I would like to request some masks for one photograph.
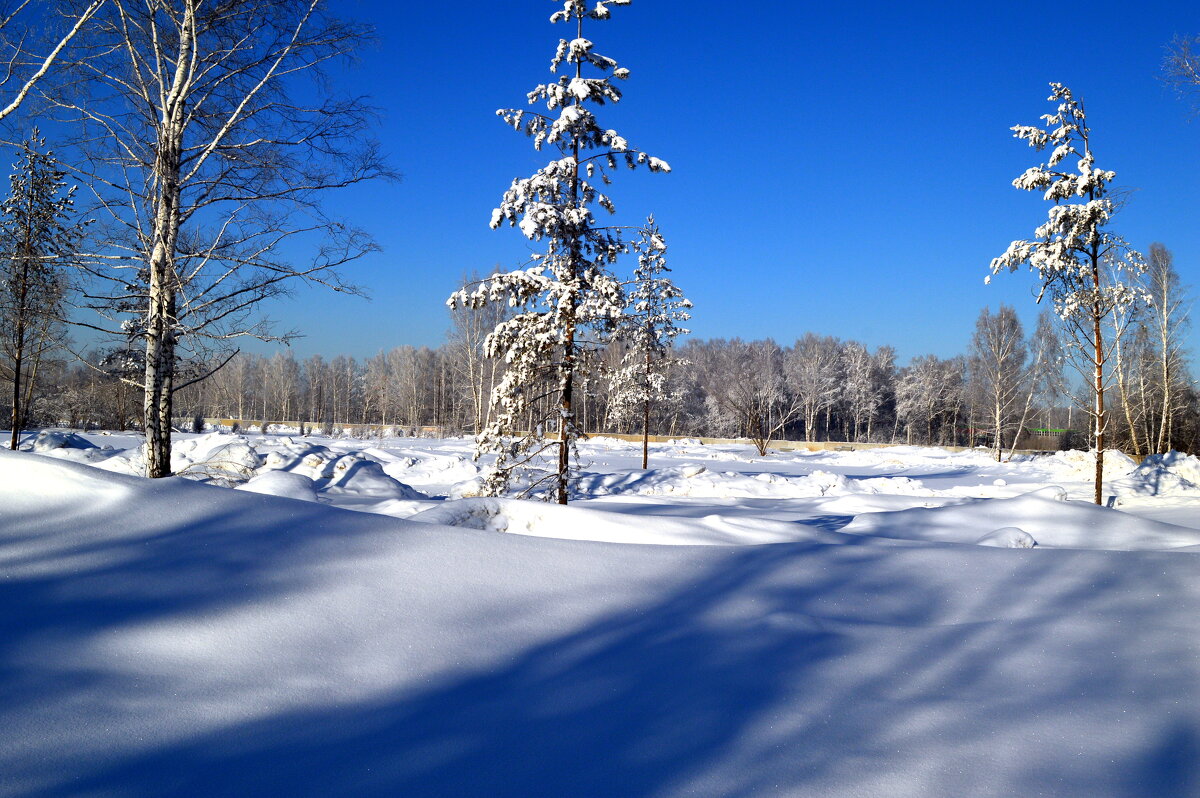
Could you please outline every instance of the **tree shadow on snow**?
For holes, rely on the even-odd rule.
[[[706,569],[644,605],[614,613],[479,672],[452,674],[419,690],[334,707],[286,713],[96,764],[69,785],[77,794],[176,795],[545,796],[988,795],[1193,796],[1196,783],[1195,672],[1188,641],[1164,645],[1152,611],[1119,614],[1133,625],[1116,636],[1099,634],[1129,568],[1171,594],[1176,572],[1154,556],[1122,559],[1106,554],[988,550],[968,560],[965,546],[877,550],[802,544],[785,544],[706,552]],[[1148,736],[1136,722],[1136,710],[1170,700],[1181,703],[1179,726]],[[1177,657],[1176,672],[1150,683],[1134,665],[1142,656]],[[1131,690],[1129,733],[1113,732],[1112,696]],[[962,596],[963,568],[980,571],[979,589]]]

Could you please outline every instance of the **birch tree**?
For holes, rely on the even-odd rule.
[[[1004,440],[1010,433],[1014,433],[1014,443],[1019,434],[1021,399],[1025,391],[1027,349],[1021,324],[1015,310],[1010,306],[1002,304],[995,315],[986,307],[981,311],[972,340],[970,358],[968,362],[971,381],[981,399],[993,445],[993,451],[997,462],[1001,461]]]
[[[771,339],[747,342],[737,339],[728,340],[717,339],[708,342],[706,348],[694,350],[702,358],[695,362],[708,394],[707,399],[715,410],[735,420],[739,431],[750,439],[759,455],[765,456],[772,440],[801,415],[802,407],[796,397],[787,390],[784,371],[784,351]]]
[[[1200,110],[1200,36],[1178,36],[1169,44],[1163,66],[1163,76],[1167,83],[1175,88],[1180,95],[1192,103],[1194,110]]]
[[[86,3],[36,2],[32,0],[20,0],[0,8],[0,34],[7,59],[0,81],[0,121],[15,113],[61,58],[68,46],[90,22],[104,4],[106,0],[90,0]],[[43,31],[54,30],[45,51],[36,51],[26,42],[43,38],[27,36],[30,28]]]
[[[905,424],[908,443],[914,443],[914,433],[924,426],[924,434],[916,436],[925,444],[953,444],[957,439],[957,423],[962,411],[964,360],[960,357],[942,360],[931,354],[914,358],[897,383],[896,389],[897,405],[896,409],[897,421]]]
[[[472,432],[478,436],[490,421],[491,395],[503,365],[499,358],[488,356],[486,348],[487,335],[508,317],[509,309],[506,302],[497,301],[480,306],[459,305],[450,309],[451,326],[447,339],[447,347],[451,357],[451,365],[463,382],[469,394]],[[465,290],[481,282],[477,274],[464,278],[462,285]]]
[[[1044,309],[1039,315],[1034,334],[1028,344],[1030,362],[1023,379],[1026,391],[1021,408],[1021,414],[1016,426],[1016,434],[1013,438],[1008,457],[1011,461],[1026,424],[1034,410],[1036,400],[1040,400],[1045,408],[1051,407],[1054,401],[1066,391],[1063,376],[1063,352],[1056,325],[1057,317]]]
[[[1158,410],[1159,424],[1154,436],[1154,451],[1165,454],[1171,447],[1175,415],[1181,408],[1188,383],[1184,341],[1184,335],[1189,324],[1190,302],[1175,267],[1172,253],[1162,243],[1151,243],[1145,281],[1148,302],[1147,325],[1155,346],[1156,376],[1161,394]]]
[[[591,108],[622,99],[614,80],[627,80],[630,71],[596,50],[592,41],[584,37],[584,25],[610,18],[610,6],[627,6],[632,0],[565,0],[549,20],[573,28],[573,39],[561,38],[550,64],[551,72],[564,71],[555,82],[537,85],[528,95],[529,104],[544,103],[547,112],[502,108],[497,114],[514,129],[530,137],[537,151],[549,145],[558,156],[530,177],[515,179],[491,217],[492,228],[506,223],[518,227],[527,239],[546,245],[527,268],[492,276],[475,289],[458,291],[447,301],[451,308],[506,301],[517,312],[494,329],[487,341],[488,355],[504,357],[507,369],[494,392],[495,417],[478,439],[477,454],[496,453],[496,461],[483,485],[485,493],[502,494],[517,470],[529,477],[522,493],[529,495],[545,488],[560,504],[566,504],[575,445],[583,433],[576,421],[575,390],[582,373],[583,350],[620,316],[624,302],[620,283],[611,268],[626,248],[618,228],[601,225],[593,210],[595,206],[614,213],[614,203],[601,190],[620,163],[632,168],[643,165],[653,172],[669,172],[668,163],[633,148],[623,136],[600,125]],[[543,398],[554,417],[530,418],[525,434],[518,434],[519,424]],[[542,456],[558,450],[553,471],[539,476]],[[552,444],[544,434],[553,423],[560,439]]]
[[[839,395],[843,384],[841,347],[837,339],[829,336],[819,336],[811,332],[798,339],[785,358],[785,372],[790,392],[798,398],[802,409],[806,441],[817,441],[816,430],[819,415],[823,412],[828,413]]]
[[[991,272],[1014,271],[1027,263],[1042,283],[1038,299],[1049,296],[1068,333],[1068,342],[1090,385],[1090,403],[1084,408],[1090,419],[1096,454],[1094,501],[1102,504],[1104,452],[1108,418],[1104,395],[1111,376],[1106,371],[1113,344],[1105,339],[1104,322],[1114,309],[1138,301],[1142,293],[1124,280],[1141,274],[1144,267],[1140,255],[1108,227],[1117,208],[1109,190],[1116,172],[1096,168],[1083,102],[1061,83],[1051,83],[1050,102],[1057,103],[1055,112],[1043,115],[1043,126],[1013,126],[1014,136],[1039,151],[1051,149],[1047,163],[1030,168],[1012,183],[1016,189],[1042,192],[1044,199],[1052,203],[1047,221],[1036,229],[1033,239],[1013,241],[1002,255],[992,261]],[[1069,158],[1076,159],[1076,171],[1067,171],[1061,164]]]
[[[388,174],[366,132],[371,116],[360,100],[329,93],[321,67],[352,52],[369,30],[332,17],[326,0],[107,0],[88,34],[87,79],[74,85],[76,93],[54,103],[66,122],[79,126],[80,169],[94,193],[113,244],[88,271],[94,282],[85,303],[100,314],[94,329],[135,337],[144,344],[143,400],[146,474],[154,478],[169,475],[173,394],[205,374],[183,379],[176,367],[182,357],[219,364],[209,353],[229,349],[238,338],[282,339],[259,314],[259,303],[283,292],[297,279],[348,291],[336,269],[375,248],[368,236],[323,212],[323,192]]]

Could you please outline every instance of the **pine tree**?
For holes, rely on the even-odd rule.
[[[574,387],[582,374],[582,351],[620,317],[624,304],[621,285],[611,267],[626,248],[618,228],[601,225],[592,212],[596,206],[614,213],[613,203],[593,181],[606,185],[619,164],[648,167],[652,172],[669,171],[668,163],[634,149],[616,131],[600,126],[590,107],[621,100],[621,92],[612,81],[628,79],[629,71],[594,50],[593,42],[584,37],[584,22],[608,19],[611,6],[628,5],[631,0],[566,0],[549,21],[574,26],[575,38],[560,40],[550,70],[566,70],[556,82],[538,85],[528,96],[530,104],[544,102],[548,113],[504,108],[497,113],[508,125],[532,138],[535,150],[550,145],[560,155],[530,177],[515,179],[491,217],[493,229],[506,222],[546,248],[525,268],[492,276],[473,289],[456,292],[447,303],[453,308],[506,300],[517,312],[494,329],[487,341],[488,356],[503,356],[508,368],[492,396],[497,413],[478,439],[477,454],[495,453],[498,458],[483,487],[492,496],[504,492],[515,475],[532,476],[523,492],[528,495],[550,484],[554,499],[565,505],[575,444],[583,434],[576,423]],[[551,474],[536,476],[542,455],[557,447],[557,466]],[[552,442],[545,437],[550,426],[557,426],[560,440]],[[524,420],[526,432],[516,433]]]
[[[618,324],[616,341],[626,347],[620,366],[610,377],[612,387],[610,406],[613,417],[618,420],[640,411],[643,435],[642,469],[648,468],[648,444],[652,405],[668,399],[667,380],[669,370],[686,362],[671,355],[674,339],[690,331],[678,325],[691,317],[688,311],[693,305],[665,274],[671,270],[666,263],[667,245],[654,219],[651,215],[633,246],[638,255],[638,266],[634,273],[632,288],[627,293],[626,312]]]
[[[1039,151],[1051,147],[1048,163],[1030,168],[1013,182],[1015,188],[1030,191],[1043,190],[1044,199],[1053,203],[1046,222],[1036,229],[1034,240],[1013,240],[1006,252],[991,262],[992,274],[1029,264],[1042,283],[1038,299],[1048,295],[1069,334],[1069,342],[1090,383],[1090,403],[1083,408],[1089,414],[1096,450],[1095,503],[1102,504],[1103,462],[1108,414],[1105,405],[1105,391],[1109,378],[1105,368],[1111,352],[1111,341],[1106,345],[1102,322],[1117,308],[1142,300],[1141,291],[1121,281],[1124,276],[1139,275],[1144,270],[1143,259],[1119,236],[1106,229],[1117,208],[1109,189],[1116,172],[1096,169],[1083,102],[1062,84],[1052,83],[1049,101],[1059,103],[1055,113],[1042,115],[1045,129],[1035,126],[1014,125],[1014,135]],[[1078,158],[1076,173],[1056,168],[1071,155]]]
[[[10,178],[10,194],[0,207],[0,318],[4,327],[0,342],[7,360],[5,370],[12,383],[11,437],[10,448],[16,449],[39,364],[43,356],[61,341],[62,309],[65,288],[64,263],[74,255],[81,237],[82,225],[72,221],[74,188],[66,189],[65,174],[49,151],[44,151],[45,142],[36,129],[22,146],[20,157]]]

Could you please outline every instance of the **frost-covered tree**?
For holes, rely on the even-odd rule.
[[[45,147],[45,142],[36,129],[22,147],[10,181],[10,193],[0,207],[0,326],[0,348],[5,356],[1,373],[11,381],[11,449],[16,449],[40,363],[47,352],[61,342],[66,268],[74,258],[82,235],[83,223],[73,218],[74,188],[67,188],[64,171]]]
[[[860,342],[850,341],[841,346],[840,364],[841,384],[838,389],[841,404],[849,415],[852,426],[850,436],[852,440],[872,440],[873,424],[878,418],[889,395],[894,393],[895,370],[894,365],[895,351],[890,347],[880,347],[873,355]]]
[[[1195,109],[1200,110],[1200,36],[1177,36],[1168,47],[1163,66],[1164,77],[1167,83],[1175,88],[1182,97],[1190,101]]]
[[[693,349],[697,371],[707,392],[706,401],[710,407],[710,423],[727,419],[735,423],[734,429],[751,440],[760,456],[766,455],[770,442],[801,414],[801,405],[795,396],[787,390],[784,372],[785,352],[771,339],[747,342],[737,339],[728,340],[715,339],[702,349]]]
[[[1040,401],[1047,410],[1052,407],[1056,399],[1064,393],[1066,388],[1063,376],[1064,356],[1056,323],[1058,319],[1052,312],[1043,310],[1039,315],[1035,332],[1027,344],[1029,363],[1022,377],[1025,393],[1020,409],[1020,415],[1009,453],[1010,461],[1015,452],[1026,423],[1035,410],[1035,402]]]
[[[473,289],[456,292],[447,302],[451,307],[506,302],[517,311],[496,327],[486,341],[489,356],[503,356],[508,368],[493,393],[496,415],[478,439],[478,454],[493,452],[498,457],[484,484],[484,491],[494,495],[505,491],[517,471],[530,478],[524,488],[525,495],[547,487],[559,503],[566,504],[575,444],[583,433],[576,421],[576,385],[582,374],[582,350],[621,315],[624,305],[621,285],[611,268],[626,248],[618,228],[602,225],[593,213],[596,206],[613,213],[613,203],[601,190],[619,164],[648,167],[652,172],[669,171],[668,163],[632,148],[621,135],[600,125],[591,108],[622,99],[613,79],[625,80],[630,71],[595,51],[593,42],[584,37],[584,23],[608,19],[611,6],[628,5],[631,0],[565,0],[549,21],[573,27],[573,39],[561,38],[550,65],[552,72],[564,71],[555,82],[538,85],[528,96],[529,104],[545,103],[546,112],[504,108],[497,113],[508,125],[532,138],[535,149],[553,148],[558,156],[530,177],[515,179],[491,217],[493,229],[506,222],[545,247],[526,268],[492,276]],[[552,472],[537,475],[542,456],[556,446],[558,463]],[[543,397],[545,411],[536,418],[528,417]],[[545,437],[551,426],[558,429],[559,440],[553,443]],[[527,420],[525,434],[517,434],[523,420]]]
[[[802,406],[806,441],[815,441],[817,421],[822,412],[828,412],[837,399],[843,384],[841,345],[834,337],[820,336],[810,332],[798,339],[785,358],[785,372],[790,392],[796,396]]]
[[[1104,394],[1111,376],[1105,371],[1113,347],[1105,340],[1104,321],[1115,309],[1138,301],[1143,293],[1125,282],[1125,277],[1139,275],[1144,268],[1141,256],[1107,228],[1117,208],[1109,189],[1116,172],[1096,168],[1083,102],[1061,83],[1051,83],[1050,101],[1058,104],[1055,112],[1043,115],[1044,127],[1019,125],[1013,127],[1014,135],[1039,151],[1050,148],[1048,163],[1030,168],[1012,183],[1017,189],[1043,192],[1044,199],[1053,203],[1046,222],[1037,228],[1033,239],[1013,241],[1002,255],[992,260],[991,274],[1028,264],[1042,283],[1038,298],[1049,296],[1068,333],[1068,342],[1090,385],[1090,403],[1083,408],[1089,416],[1096,450],[1095,503],[1102,503],[1103,464],[1108,418]],[[1069,158],[1077,159],[1075,171],[1067,171],[1061,165]]]
[[[458,305],[450,310],[451,327],[447,337],[447,346],[456,375],[469,395],[470,425],[474,434],[479,435],[490,420],[490,397],[503,366],[500,360],[487,354],[486,341],[488,334],[507,318],[509,310],[506,302],[494,302],[481,306]],[[462,285],[466,288],[479,282],[479,275],[464,278]]]
[[[914,443],[917,439],[926,444],[955,443],[957,436],[957,424],[962,411],[963,387],[965,363],[962,357],[940,359],[933,355],[915,357],[896,384],[897,422],[905,424],[908,443]],[[920,434],[923,426],[924,434]]]
[[[610,378],[612,388],[609,399],[610,413],[618,420],[636,413],[641,415],[643,436],[642,469],[648,468],[648,446],[651,412],[653,405],[668,398],[667,381],[669,370],[683,364],[682,359],[671,355],[675,338],[690,331],[678,325],[690,318],[691,303],[667,275],[670,270],[666,263],[667,245],[654,219],[651,215],[633,245],[638,257],[638,264],[627,297],[626,312],[618,322],[616,340],[626,345],[622,361]]]
[[[1158,421],[1157,430],[1152,430],[1154,451],[1165,454],[1171,447],[1174,419],[1189,383],[1184,346],[1184,335],[1189,323],[1190,299],[1174,266],[1173,254],[1162,243],[1151,244],[1145,282],[1148,298],[1147,328],[1154,345],[1155,377],[1160,395],[1157,411]]]
[[[853,422],[851,440],[859,441],[865,418],[873,411],[873,397],[871,373],[871,357],[867,348],[857,341],[847,341],[842,349],[841,356],[842,363],[841,367],[845,378],[840,390],[841,400]]]
[[[1003,303],[994,315],[986,306],[980,313],[972,340],[968,365],[971,383],[990,433],[995,459],[1000,462],[1005,439],[1011,432],[1016,438],[1020,433],[1022,398],[1028,394],[1025,390],[1027,349],[1022,326],[1014,308]]]

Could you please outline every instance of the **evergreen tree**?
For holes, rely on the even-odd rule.
[[[1109,189],[1116,172],[1096,169],[1083,102],[1062,84],[1052,83],[1049,101],[1058,103],[1056,112],[1042,116],[1044,127],[1017,125],[1010,129],[1037,151],[1052,148],[1048,163],[1030,168],[1013,182],[1014,188],[1043,192],[1044,199],[1053,203],[1046,222],[1035,230],[1035,239],[1012,241],[1006,252],[991,262],[992,274],[1029,264],[1043,284],[1038,297],[1049,296],[1069,335],[1068,342],[1078,364],[1090,382],[1090,402],[1082,408],[1089,414],[1096,449],[1095,503],[1102,503],[1103,463],[1108,413],[1105,406],[1105,392],[1110,375],[1105,371],[1112,349],[1103,332],[1103,321],[1116,309],[1141,300],[1143,292],[1121,281],[1126,275],[1138,275],[1144,270],[1143,259],[1119,236],[1107,229],[1117,207]],[[1071,155],[1077,158],[1077,172],[1064,171],[1058,166]]]
[[[4,329],[0,341],[5,357],[5,375],[12,381],[10,448],[16,449],[40,362],[62,339],[62,309],[65,287],[63,264],[75,254],[83,225],[72,221],[74,188],[66,188],[65,174],[49,151],[44,151],[45,141],[35,129],[28,141],[23,143],[19,159],[10,178],[10,194],[0,207],[0,319]]]
[[[483,487],[487,494],[501,494],[518,471],[530,478],[523,492],[527,495],[548,486],[559,503],[566,504],[575,443],[583,434],[577,425],[574,390],[583,370],[583,351],[620,317],[624,306],[621,284],[612,273],[612,265],[626,249],[618,228],[601,225],[592,212],[596,206],[614,213],[613,204],[594,180],[605,186],[619,164],[648,167],[652,172],[669,171],[668,163],[632,148],[623,136],[599,124],[590,107],[619,101],[622,94],[612,79],[625,80],[630,72],[594,50],[593,42],[584,37],[584,22],[608,19],[611,6],[628,5],[631,0],[566,0],[549,21],[574,27],[574,39],[561,39],[551,63],[552,72],[565,71],[556,82],[538,85],[528,96],[530,104],[544,102],[548,113],[502,108],[497,114],[510,126],[532,138],[537,151],[550,144],[559,156],[528,178],[515,179],[491,219],[493,229],[506,222],[545,247],[526,268],[491,276],[472,289],[456,292],[447,303],[452,307],[507,301],[517,312],[497,325],[487,340],[488,356],[503,356],[508,368],[493,394],[496,414],[479,437],[477,454],[495,452],[498,458]],[[537,477],[540,456],[557,447],[557,464],[553,472]],[[551,443],[545,436],[551,426],[557,427],[560,440]],[[525,433],[516,433],[524,421]]]
[[[614,419],[620,419],[640,410],[643,430],[642,469],[648,468],[648,445],[651,411],[654,404],[668,399],[667,380],[669,370],[686,362],[671,355],[674,339],[690,331],[677,324],[689,320],[692,304],[665,274],[671,270],[666,264],[666,244],[654,219],[651,215],[633,246],[638,255],[638,264],[627,298],[626,312],[618,324],[616,340],[626,347],[620,366],[611,377],[610,407]]]

